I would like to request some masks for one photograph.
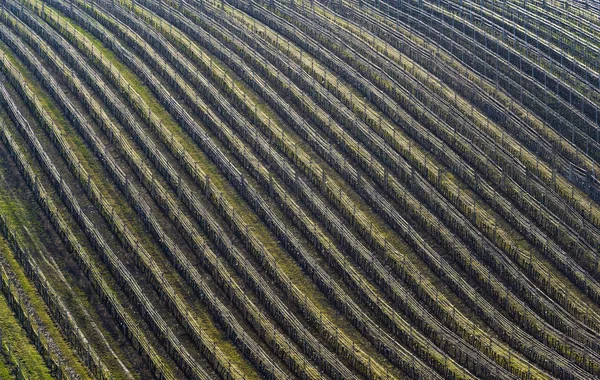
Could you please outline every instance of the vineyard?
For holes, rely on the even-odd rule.
[[[593,0],[35,0],[0,0],[0,379],[200,379],[248,380],[265,379],[600,379],[600,4]]]

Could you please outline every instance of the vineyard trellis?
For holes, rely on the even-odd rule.
[[[18,200],[35,199],[52,234],[22,234],[2,215],[0,228],[25,275],[12,280],[0,272],[1,290],[54,378],[112,378],[112,370],[128,378],[137,371],[159,379],[407,378],[586,379],[600,374],[600,183],[597,176],[600,148],[598,118],[600,34],[597,6],[585,2],[432,0],[369,1],[127,0],[114,1],[4,0],[0,5],[0,97],[1,143],[29,188],[0,201],[0,211]],[[83,317],[61,299],[59,278],[68,271],[89,281],[102,305],[89,311],[92,318],[109,318],[116,327],[102,344],[88,337]],[[36,332],[27,312],[43,306],[68,345],[59,348]],[[39,265],[37,258],[58,256],[52,249],[29,251],[24,241],[48,248],[54,232],[75,262],[64,267]],[[44,304],[25,308],[10,287],[30,282]],[[136,354],[114,367],[115,341]],[[25,378],[19,361],[4,351],[10,365]],[[72,368],[52,352],[60,352],[79,362]],[[78,298],[88,282],[73,285],[72,297]]]

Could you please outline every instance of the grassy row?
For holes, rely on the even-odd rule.
[[[52,379],[53,377],[44,359],[38,351],[35,344],[29,338],[20,321],[15,314],[13,310],[22,306],[18,301],[18,296],[13,294],[12,287],[10,291],[16,301],[7,302],[4,287],[7,283],[6,273],[2,270],[3,295],[0,301],[0,310],[2,317],[0,320],[0,356],[2,359],[2,366],[0,373],[6,379],[19,377],[23,378],[32,377],[40,379]],[[4,239],[2,241],[3,250],[8,248]]]

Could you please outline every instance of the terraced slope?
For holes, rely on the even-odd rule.
[[[269,1],[239,0],[1,0],[0,5],[0,287],[0,378],[197,379],[588,379],[600,376],[600,127],[600,7],[594,3],[543,1],[398,0]]]

